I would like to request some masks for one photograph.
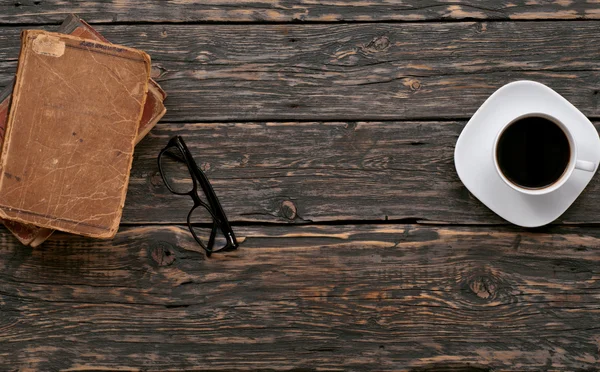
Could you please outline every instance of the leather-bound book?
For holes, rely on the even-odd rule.
[[[150,57],[138,50],[98,41],[90,41],[79,37],[36,30],[22,32],[22,44],[0,161],[0,218],[96,238],[111,238],[116,234],[122,213],[133,155],[133,150],[146,99],[150,74]]]
[[[166,93],[162,89],[155,81],[151,79],[149,85],[148,97],[146,101],[142,118],[138,131],[137,143],[145,136],[166,113],[166,109],[163,104],[166,97]],[[109,43],[110,42],[86,22],[74,14],[68,16],[60,27],[59,32],[84,38],[102,41]]]
[[[166,93],[162,89],[152,78],[149,83],[149,89],[147,98],[145,104],[142,119],[139,124],[136,143],[142,140],[146,135],[166,113],[166,109],[163,102],[166,97]],[[30,224],[24,224],[13,221],[6,221],[5,226],[22,244],[36,247],[43,243],[51,235],[54,230],[45,228],[41,228]],[[108,42],[104,37],[78,16],[71,14],[65,20],[58,29],[59,33],[69,34],[92,40],[96,40]],[[10,99],[12,92],[12,83],[0,95],[0,149],[3,140],[6,123],[8,116],[8,111]]]

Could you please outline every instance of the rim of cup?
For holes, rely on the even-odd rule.
[[[576,158],[576,148],[571,134],[565,125],[559,120],[552,116],[545,113],[531,112],[519,116],[515,118],[502,127],[502,129],[498,132],[494,141],[493,150],[493,160],[496,171],[500,177],[508,186],[521,193],[532,195],[544,195],[556,190],[564,184],[569,178],[575,168]],[[497,153],[499,141],[506,129],[518,121],[529,117],[540,117],[550,121],[557,125],[563,132],[568,140],[570,149],[569,156],[569,162],[562,174],[557,180],[547,186],[536,188],[530,188],[522,186],[512,182],[504,175],[499,166]]]

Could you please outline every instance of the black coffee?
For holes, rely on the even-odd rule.
[[[532,116],[517,120],[504,130],[499,139],[496,152],[497,160],[500,170],[508,180],[517,185],[526,188],[543,188],[551,185],[562,177],[570,161],[570,146],[567,136],[557,124],[545,118]]]

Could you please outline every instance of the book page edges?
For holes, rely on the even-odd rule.
[[[118,215],[114,220],[113,225],[109,231],[107,236],[98,236],[98,238],[105,238],[110,239],[114,237],[118,231],[127,193],[133,160],[133,155],[135,151],[135,146],[137,142],[138,134],[132,138],[131,147],[132,145],[132,154],[130,158],[128,169],[126,173],[124,185],[122,192]],[[145,79],[144,87],[145,91],[138,116],[137,125],[139,128],[139,122],[141,121],[147,96],[151,70],[151,60],[149,55],[144,52],[140,51],[144,59],[146,67],[147,79]]]

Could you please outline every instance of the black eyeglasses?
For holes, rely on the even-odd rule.
[[[170,139],[166,147],[159,153],[158,164],[162,179],[169,191],[177,195],[189,195],[195,203],[187,216],[188,227],[196,241],[206,252],[209,258],[213,252],[236,250],[238,246],[235,236],[216,195],[204,172],[197,165],[181,136],[176,136]],[[198,183],[206,197],[207,203],[201,199],[198,192]]]

